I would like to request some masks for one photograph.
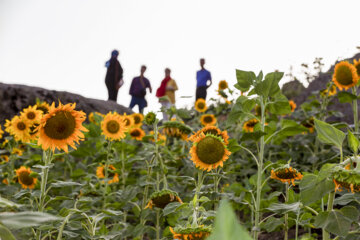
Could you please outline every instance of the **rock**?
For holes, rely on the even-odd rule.
[[[0,83],[0,123],[4,125],[5,119],[9,119],[18,114],[22,109],[35,104],[37,99],[48,102],[50,104],[55,101],[57,106],[59,99],[63,104],[76,102],[76,109],[81,110],[88,114],[91,112],[96,111],[105,114],[111,111],[115,111],[121,114],[125,113],[130,114],[133,112],[129,109],[112,101],[106,101],[88,98],[75,94],[63,91],[57,91],[23,85],[13,84],[8,84]]]
[[[295,97],[299,96],[305,89],[305,88],[301,82],[297,80],[296,80],[289,82],[285,83],[282,87],[282,91],[285,96],[289,99],[291,100],[292,99]]]

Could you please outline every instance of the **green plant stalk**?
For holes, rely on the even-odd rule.
[[[260,225],[259,227],[261,215],[260,217],[261,197],[262,176],[263,168],[263,164],[264,150],[265,144],[264,137],[263,135],[260,139],[260,146],[258,160],[257,182],[255,209],[255,220],[254,239],[257,240],[260,232],[260,227]],[[260,121],[261,127],[261,131],[264,131],[265,127],[265,110],[266,104],[265,100],[261,97],[260,96],[261,114],[261,123]]]
[[[160,229],[161,231],[160,226],[160,209],[156,209],[156,239],[159,240],[160,240]]]
[[[358,134],[359,132],[358,115],[358,109],[357,98],[354,100],[353,101],[353,111],[354,117],[355,133]],[[353,94],[357,97],[357,91],[356,87],[355,85],[352,89]]]
[[[107,200],[106,194],[108,183],[108,177],[109,159],[109,154],[111,150],[112,146],[112,142],[110,141],[108,141],[107,152],[107,156],[104,168],[104,175],[103,194],[103,204],[102,209],[105,209]]]
[[[285,213],[284,220],[284,240],[288,240],[288,213]],[[285,189],[286,187],[285,192],[286,190],[285,202],[287,205],[289,198],[289,185],[287,181],[285,184]]]
[[[197,219],[198,213],[199,203],[198,198],[199,200],[199,195],[203,182],[203,172],[202,170],[198,170],[198,181],[196,185],[196,189],[193,201],[195,201],[194,205],[193,218],[192,226],[194,227],[198,227],[198,217]]]
[[[124,142],[122,142],[121,147],[121,155],[122,169],[121,173],[122,177],[122,188],[123,192],[125,189],[126,183],[126,179],[125,172],[126,174],[125,161],[126,161],[125,156],[124,146]],[[123,217],[123,222],[126,223],[127,219],[127,212],[128,211],[124,210]]]
[[[296,225],[295,234],[295,240],[298,240],[298,232],[299,224],[300,212],[300,208],[297,213]]]

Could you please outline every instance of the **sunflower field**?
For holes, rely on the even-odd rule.
[[[282,94],[279,83],[283,76],[282,72],[262,73],[256,74],[250,71],[236,70],[237,83],[232,87],[224,80],[219,82],[217,99],[199,99],[192,109],[177,109],[173,107],[167,110],[171,120],[165,122],[158,119],[155,113],[125,115],[114,112],[105,113],[93,112],[87,116],[73,103],[48,103],[39,101],[24,109],[0,126],[0,240],[27,239],[45,240],[56,239],[135,239],[140,240],[157,239],[197,240],[268,239],[330,239],[347,240],[360,239],[360,183],[359,130],[357,92],[360,73],[360,61],[352,63],[342,61],[335,66],[333,77],[321,91],[315,92],[307,101],[299,106]],[[340,101],[345,108],[352,108],[354,115],[353,124],[332,121],[332,116],[341,116],[340,112],[327,110],[334,101]]]

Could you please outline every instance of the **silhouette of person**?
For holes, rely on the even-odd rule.
[[[172,79],[170,75],[172,71],[168,68],[166,68],[165,71],[165,77],[162,81],[160,86],[157,90],[156,95],[158,97],[161,104],[163,108],[163,120],[166,121],[168,120],[168,116],[166,112],[166,110],[170,108],[171,106],[175,105],[175,93],[178,89],[178,87],[174,79]],[[163,99],[161,98],[167,95],[167,99]]]
[[[131,109],[136,105],[138,105],[139,109],[139,113],[143,113],[143,109],[147,106],[147,102],[145,98],[146,92],[146,87],[147,89],[148,87],[151,94],[152,90],[150,82],[147,78],[144,77],[144,72],[146,71],[146,67],[144,64],[141,68],[140,72],[140,76],[134,78],[132,81],[130,88],[129,94],[132,96],[129,108]]]
[[[107,69],[105,80],[105,82],[108,92],[108,100],[115,101],[116,103],[119,88],[123,85],[123,70],[117,58],[119,54],[119,51],[115,50],[113,50],[111,54],[111,58],[104,64]]]
[[[207,90],[207,88],[211,86],[212,84],[211,73],[207,70],[204,67],[205,63],[205,59],[201,57],[200,62],[201,70],[197,71],[196,78],[197,82],[196,95],[196,100],[200,98],[202,98],[205,100],[206,100]],[[207,83],[209,80],[211,84],[207,85]]]

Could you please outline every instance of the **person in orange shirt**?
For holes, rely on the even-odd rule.
[[[166,68],[165,71],[165,77],[162,81],[160,86],[157,90],[156,95],[158,97],[163,109],[163,119],[164,121],[168,121],[168,116],[166,112],[170,107],[175,105],[175,93],[178,89],[178,87],[174,79],[172,79],[170,75],[172,71],[168,68]]]

